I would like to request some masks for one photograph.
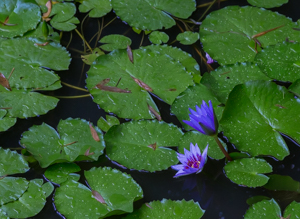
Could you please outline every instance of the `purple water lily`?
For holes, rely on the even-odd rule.
[[[209,99],[209,107],[204,100],[200,108],[196,104],[196,111],[195,111],[190,108],[189,107],[189,111],[192,113],[190,115],[189,113],[190,121],[184,120],[182,121],[184,122],[190,126],[203,134],[212,136],[217,135],[218,131],[218,121],[215,114],[211,101]]]
[[[195,173],[198,173],[202,171],[203,167],[206,162],[207,158],[207,156],[208,144],[204,150],[202,155],[197,143],[196,142],[195,147],[191,142],[190,147],[190,151],[184,149],[184,154],[177,153],[178,155],[178,159],[182,164],[171,166],[171,168],[178,171],[175,175],[175,179],[177,177]]]
[[[214,61],[207,52],[206,54],[207,62],[207,64],[212,64]]]

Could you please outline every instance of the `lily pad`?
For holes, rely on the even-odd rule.
[[[186,132],[181,138],[179,142],[178,151],[179,153],[184,154],[184,148],[188,150],[190,149],[190,143],[196,144],[197,143],[202,153],[206,147],[208,143],[209,146],[208,149],[208,156],[214,159],[220,159],[224,158],[224,155],[215,141],[211,136],[204,135],[196,131],[192,131],[190,132]],[[223,146],[226,150],[227,148],[226,144],[224,144],[223,142]],[[219,138],[220,142],[222,142],[221,138],[220,140]]]
[[[176,38],[181,44],[186,45],[190,45],[196,42],[199,38],[199,33],[195,33],[190,31],[186,31],[182,33],[179,33]]]
[[[133,51],[134,64],[130,62],[126,51],[122,50],[116,50],[107,55],[98,57],[95,64],[93,64],[88,72],[87,86],[94,98],[94,101],[100,105],[105,111],[115,113],[118,117],[122,118],[143,119],[141,118],[150,119],[155,117],[151,111],[159,112],[148,91],[158,96],[167,103],[171,104],[180,92],[193,83],[191,76],[180,63],[163,53],[153,52],[147,47]]]
[[[6,177],[0,180],[0,206],[9,202],[15,201],[16,200],[27,190],[29,182],[26,179],[18,177]]]
[[[0,132],[6,131],[8,129],[13,126],[16,122],[16,118],[3,117],[7,114],[7,111],[3,109],[0,109]]]
[[[295,201],[292,202],[292,203],[287,206],[284,212],[284,218],[288,218],[289,214],[291,219],[294,218],[300,218],[300,203]]]
[[[270,190],[277,191],[285,191],[300,192],[300,184],[299,182],[294,180],[289,176],[280,175],[276,174],[271,174],[273,175],[269,175],[269,179],[268,183],[264,185],[265,188]]]
[[[136,210],[132,213],[126,216],[124,219],[153,219],[162,218],[183,219],[187,219],[185,218],[194,219],[198,219],[202,217],[205,211],[200,207],[199,203],[197,203],[191,200],[189,201],[182,200],[180,201],[176,201],[164,199],[161,201],[154,201],[143,205],[140,209]]]
[[[79,6],[79,11],[84,13],[89,12],[89,16],[92,17],[96,18],[101,17],[105,15],[112,10],[112,8],[111,1],[109,0],[83,0],[81,4]]]
[[[158,44],[167,43],[169,39],[169,36],[164,32],[157,31],[153,31],[149,36],[149,40],[154,44]]]
[[[210,99],[211,101],[213,106],[217,117],[219,119],[221,118],[222,112],[224,107],[217,107],[221,104],[216,97],[207,87],[202,84],[197,84],[188,88],[178,96],[174,102],[171,107],[171,113],[175,114],[186,130],[189,130],[194,129],[181,121],[184,120],[190,120],[189,117],[189,108],[191,108],[195,110],[196,105],[200,106],[202,104],[202,100],[206,101],[207,103]]]
[[[4,149],[0,147],[0,176],[16,174],[17,173],[24,173],[28,171],[29,169],[28,163],[26,161],[23,157],[23,156],[19,154],[15,151],[12,151],[8,149]]]
[[[182,131],[173,125],[162,122],[159,122],[155,121],[134,121],[111,127],[104,137],[107,145],[106,150],[107,155],[111,160],[115,161],[128,168],[132,168],[138,170],[146,170],[152,172],[166,169],[169,167],[178,163],[176,151],[175,151],[167,147],[177,147],[180,138],[183,134]]]
[[[99,121],[98,119],[97,125],[102,131],[107,132],[111,127],[115,125],[119,125],[120,123],[120,122],[117,117],[106,115],[106,120],[102,117],[100,117]]]
[[[233,64],[237,62],[253,61],[256,54],[255,47],[259,52],[260,48],[259,45],[255,46],[255,40],[259,41],[263,48],[284,41],[287,37],[291,40],[299,41],[299,32],[298,36],[294,33],[297,31],[293,29],[294,24],[291,19],[277,13],[263,9],[247,6],[243,7],[235,6],[230,6],[210,13],[202,23],[200,30],[201,41],[203,45],[203,49],[210,54],[211,58],[218,61],[221,65],[228,64]]]
[[[269,8],[278,7],[288,2],[288,0],[247,0],[249,4],[253,5],[254,6],[266,8]]]
[[[300,79],[296,80],[289,88],[289,91],[296,95],[296,96],[300,97]]]
[[[294,82],[299,78],[300,74],[300,44],[298,43],[283,42],[273,46],[269,46],[257,54],[255,58],[255,62],[258,63],[259,68],[269,77],[276,80],[281,81],[285,81]]]
[[[279,206],[277,202],[273,199],[269,200],[265,200],[258,202],[254,204],[249,208],[244,216],[245,219],[253,219],[253,218],[257,219],[276,218],[280,218],[281,216],[281,211]]]
[[[248,81],[255,80],[270,80],[259,68],[257,65],[250,63],[238,63],[234,65],[223,66],[218,68],[214,71],[204,74],[201,80],[201,84],[203,84],[207,87],[213,92],[220,102],[225,104],[227,100],[229,94],[234,87],[239,84],[242,84]]]
[[[98,41],[101,43],[105,43],[105,44],[100,46],[101,49],[108,51],[112,51],[116,49],[126,49],[128,45],[129,46],[130,46],[132,42],[131,39],[125,36],[117,34],[110,34],[112,35],[108,35],[100,39],[102,40]]]
[[[81,175],[72,173],[77,172],[81,170],[79,166],[73,163],[58,163],[60,164],[55,164],[48,167],[44,174],[46,178],[52,182],[57,183],[55,184],[60,184],[70,179],[73,180],[78,181]]]
[[[273,156],[280,160],[289,154],[288,148],[280,133],[287,135],[294,139],[295,141],[300,142],[299,131],[299,126],[298,122],[300,118],[299,112],[300,108],[299,102],[295,99],[293,94],[287,91],[285,87],[279,86],[272,82],[260,81],[252,81],[244,84],[236,86],[230,94],[224,110],[220,124],[224,131],[224,135],[228,137],[229,141],[236,145],[238,150],[248,152],[251,156],[264,155]]]
[[[57,129],[60,135],[53,128],[46,124],[32,126],[29,130],[23,133],[23,136],[20,141],[21,145],[25,147],[34,157],[40,164],[44,168],[56,162],[68,161],[72,162],[81,155],[85,155],[87,159],[97,160],[102,153],[105,146],[102,135],[102,133],[97,127],[95,128],[91,125],[95,132],[99,140],[95,140],[91,132],[90,124],[86,120],[74,119],[69,118],[65,120],[61,120],[58,125]]]
[[[235,160],[234,161],[227,163],[225,167],[224,168],[226,175],[230,180],[237,184],[249,187],[256,187],[265,185],[268,181],[269,179],[270,178],[265,175],[262,174],[264,173],[268,173],[272,172],[272,166],[265,161],[264,159],[252,158],[245,158],[241,159]]]
[[[11,38],[17,36],[22,36],[26,32],[30,30],[35,29],[41,18],[41,14],[39,6],[27,0],[0,0],[0,36],[2,37]]]
[[[101,55],[105,55],[105,53],[99,48],[95,48],[91,54],[85,55],[81,55],[82,61],[87,64],[90,65],[95,61],[97,57]]]
[[[8,216],[4,213],[6,212],[3,212],[0,208],[0,219],[9,219],[9,217],[6,217]]]

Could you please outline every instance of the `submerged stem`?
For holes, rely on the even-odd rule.
[[[79,98],[90,97],[90,94],[86,94],[86,95],[71,96],[53,96],[57,98],[74,99]]]
[[[84,42],[90,50],[92,52],[93,51],[89,44],[88,43],[85,39],[77,29],[75,29],[76,32],[79,36]]]
[[[65,82],[61,82],[62,84],[75,89],[87,92],[89,92],[89,91],[83,88],[72,85]]]
[[[214,137],[214,138],[219,147],[227,159],[228,161],[232,161],[232,159],[228,153],[223,146],[219,139],[217,135],[215,136]]]

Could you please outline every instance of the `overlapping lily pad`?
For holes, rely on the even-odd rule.
[[[102,135],[102,133],[96,126],[95,128],[85,120],[75,119],[70,118],[65,120],[60,121],[57,128],[58,132],[47,124],[37,125],[32,126],[29,130],[23,133],[23,136],[20,141],[21,145],[25,147],[34,157],[40,164],[43,168],[48,166],[53,163],[57,162],[68,161],[72,162],[80,156],[85,156],[85,159],[97,160],[102,153],[105,146]],[[96,136],[91,132],[91,127],[93,128]]]
[[[82,0],[75,0],[80,2],[79,9],[80,12],[89,12],[89,16],[91,17],[95,17],[95,18],[104,16],[105,15],[109,12],[110,12],[112,8],[111,1],[109,0],[86,0],[80,1]]]
[[[8,129],[16,123],[16,118],[12,118],[6,117],[5,116],[7,113],[7,111],[3,109],[0,109],[0,132],[6,131]]]
[[[201,41],[206,52],[208,52],[213,59],[218,61],[221,65],[228,64],[233,64],[237,62],[253,61],[256,54],[256,50],[260,51],[259,43],[265,47],[281,42],[288,38],[291,40],[299,41],[299,33],[296,34],[297,31],[292,28],[295,24],[288,18],[280,14],[263,9],[248,6],[244,7],[234,6],[230,6],[210,13],[202,23],[200,31]],[[259,41],[256,45],[255,40]]]
[[[181,44],[186,45],[190,45],[194,43],[199,39],[199,35],[198,33],[194,33],[190,31],[186,31],[182,33],[179,33],[176,38]]]
[[[59,164],[50,165],[52,166],[48,167],[44,174],[46,178],[52,182],[57,183],[55,184],[60,184],[68,180],[72,180],[77,181],[79,180],[80,176],[79,174],[74,174],[74,172],[77,172],[81,170],[79,166],[73,163],[57,163]]]
[[[281,216],[281,212],[280,207],[277,202],[273,199],[269,200],[265,200],[258,202],[254,204],[249,208],[244,216],[245,219],[250,219],[257,218],[255,219],[274,218],[278,218]]]
[[[289,88],[289,91],[296,95],[296,96],[300,97],[300,79],[296,80]]]
[[[295,99],[293,94],[287,91],[285,87],[279,86],[272,82],[260,81],[252,81],[245,84],[236,86],[230,94],[220,123],[225,135],[239,150],[247,152],[253,156],[260,155],[269,155],[281,160],[290,153],[289,152],[288,148],[280,133],[283,133],[289,136],[298,142],[300,142],[299,132],[300,132],[298,122],[300,118],[299,112],[300,108],[299,102]]]
[[[200,207],[199,203],[195,203],[194,201],[187,201],[183,200],[179,201],[175,201],[164,199],[161,201],[154,201],[143,205],[140,209],[136,210],[132,213],[126,216],[124,219],[152,219],[163,218],[182,219],[186,218],[193,219],[198,219],[202,217],[205,211]]]
[[[29,182],[24,178],[16,177],[6,177],[0,180],[0,206],[6,203],[11,202],[16,200],[27,190]]]
[[[162,1],[148,0],[147,1],[141,0],[133,0],[129,1],[125,0],[112,0],[112,5],[115,12],[120,18],[131,26],[143,30],[155,30],[164,28],[169,28],[176,24],[174,20],[169,14],[177,17],[185,19],[189,17],[196,8],[196,4],[195,0],[187,0],[183,1],[179,0],[166,0]]]
[[[158,44],[167,43],[169,39],[169,36],[164,32],[157,31],[153,31],[149,36],[149,40],[154,44]]]
[[[132,168],[138,170],[146,170],[152,172],[166,169],[169,167],[178,163],[176,151],[169,148],[178,146],[179,139],[184,134],[176,126],[162,122],[155,121],[136,121],[120,124],[122,125],[114,126],[105,134],[105,140],[107,145],[106,150],[107,156],[112,160],[128,168]]]
[[[237,184],[250,187],[256,187],[265,185],[268,181],[269,179],[270,178],[265,175],[262,174],[267,173],[273,172],[272,171],[272,166],[265,161],[264,159],[250,158],[245,158],[241,159],[235,160],[234,161],[227,163],[225,167],[224,168],[226,175],[230,180]]]
[[[106,43],[105,44],[100,46],[101,49],[108,51],[112,51],[116,49],[126,49],[128,45],[129,46],[130,46],[132,42],[131,39],[125,36],[116,34],[112,34],[104,37],[98,42],[102,43]]]
[[[249,4],[253,5],[254,6],[266,8],[269,8],[278,7],[288,2],[288,0],[247,0]]]
[[[120,122],[117,117],[106,115],[106,119],[103,118],[105,117],[102,117],[98,120],[97,125],[102,131],[106,132],[114,125],[119,125],[120,123]]]

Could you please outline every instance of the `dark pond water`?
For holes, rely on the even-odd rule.
[[[164,198],[176,200],[184,199],[188,200],[192,199],[199,202],[202,208],[207,210],[202,219],[213,219],[224,218],[229,219],[242,218],[248,207],[246,200],[250,197],[257,195],[264,195],[276,198],[282,208],[296,198],[290,193],[271,193],[263,188],[253,189],[236,185],[226,178],[223,172],[224,160],[217,161],[209,159],[203,170],[200,174],[188,176],[176,179],[172,178],[176,172],[170,169],[154,173],[125,170],[114,164],[107,158],[103,154],[97,162],[90,163],[86,162],[78,163],[82,170],[87,170],[94,166],[109,166],[120,169],[130,174],[142,188],[144,193],[144,198],[134,204],[138,208],[142,203],[156,200],[160,200]],[[62,98],[59,102],[56,108],[45,115],[35,118],[31,118],[18,121],[16,125],[4,133],[0,133],[0,145],[5,148],[20,148],[19,141],[22,133],[33,125],[38,125],[44,122],[54,127],[58,124],[59,120],[70,117],[75,118],[82,118],[91,121],[96,125],[99,118],[106,113],[93,102],[91,97],[84,98],[70,99]],[[85,86],[86,73],[89,67],[82,63],[80,56],[84,48],[81,40],[74,31],[72,35],[72,40],[68,48],[72,55],[72,61],[69,70],[58,73],[62,81],[76,86],[84,88]],[[295,180],[300,181],[300,147],[287,138],[286,138],[291,154],[279,163],[271,158],[266,158],[272,165],[275,173],[285,175],[289,175]],[[133,40],[132,49],[138,48],[141,42],[142,37],[131,30],[130,27],[118,19],[116,19],[104,29],[101,36],[112,34],[124,34]],[[293,21],[300,19],[300,0],[290,0],[290,2],[279,8],[271,9],[294,19]],[[82,29],[88,42],[98,30],[98,24],[102,22],[102,19],[97,19],[87,18],[83,24]],[[55,210],[52,200],[53,194],[47,200],[47,204],[40,214],[33,218],[50,218],[57,219],[62,218]],[[176,117],[170,114],[170,106],[156,99],[158,105],[164,121],[181,126]],[[57,96],[74,96],[86,94],[85,92],[76,90],[65,86],[54,92],[49,92],[46,94]],[[206,71],[205,66],[201,62],[199,57],[192,46],[183,46],[177,42],[172,45],[181,48],[191,54],[200,63],[202,74]],[[31,170],[25,174],[26,179],[42,178],[45,170],[37,166],[31,166]],[[247,5],[247,1],[243,0],[229,0],[219,4],[223,7],[230,5]],[[178,33],[178,28],[176,26],[167,31],[170,38],[169,42],[173,41]],[[201,16],[206,8],[200,8],[191,16],[196,20]],[[71,34],[67,33],[63,35],[62,42],[64,46],[68,45]],[[104,24],[115,18],[115,14],[112,12],[104,17]],[[146,36],[143,41],[142,46],[151,44]],[[89,43],[93,47],[97,46],[95,38]],[[83,19],[86,14],[78,14],[78,18]],[[217,4],[210,9],[217,10],[218,6]],[[79,180],[84,183],[84,176]],[[234,150],[232,146],[228,145],[230,150]],[[198,1],[199,4],[206,1]]]

